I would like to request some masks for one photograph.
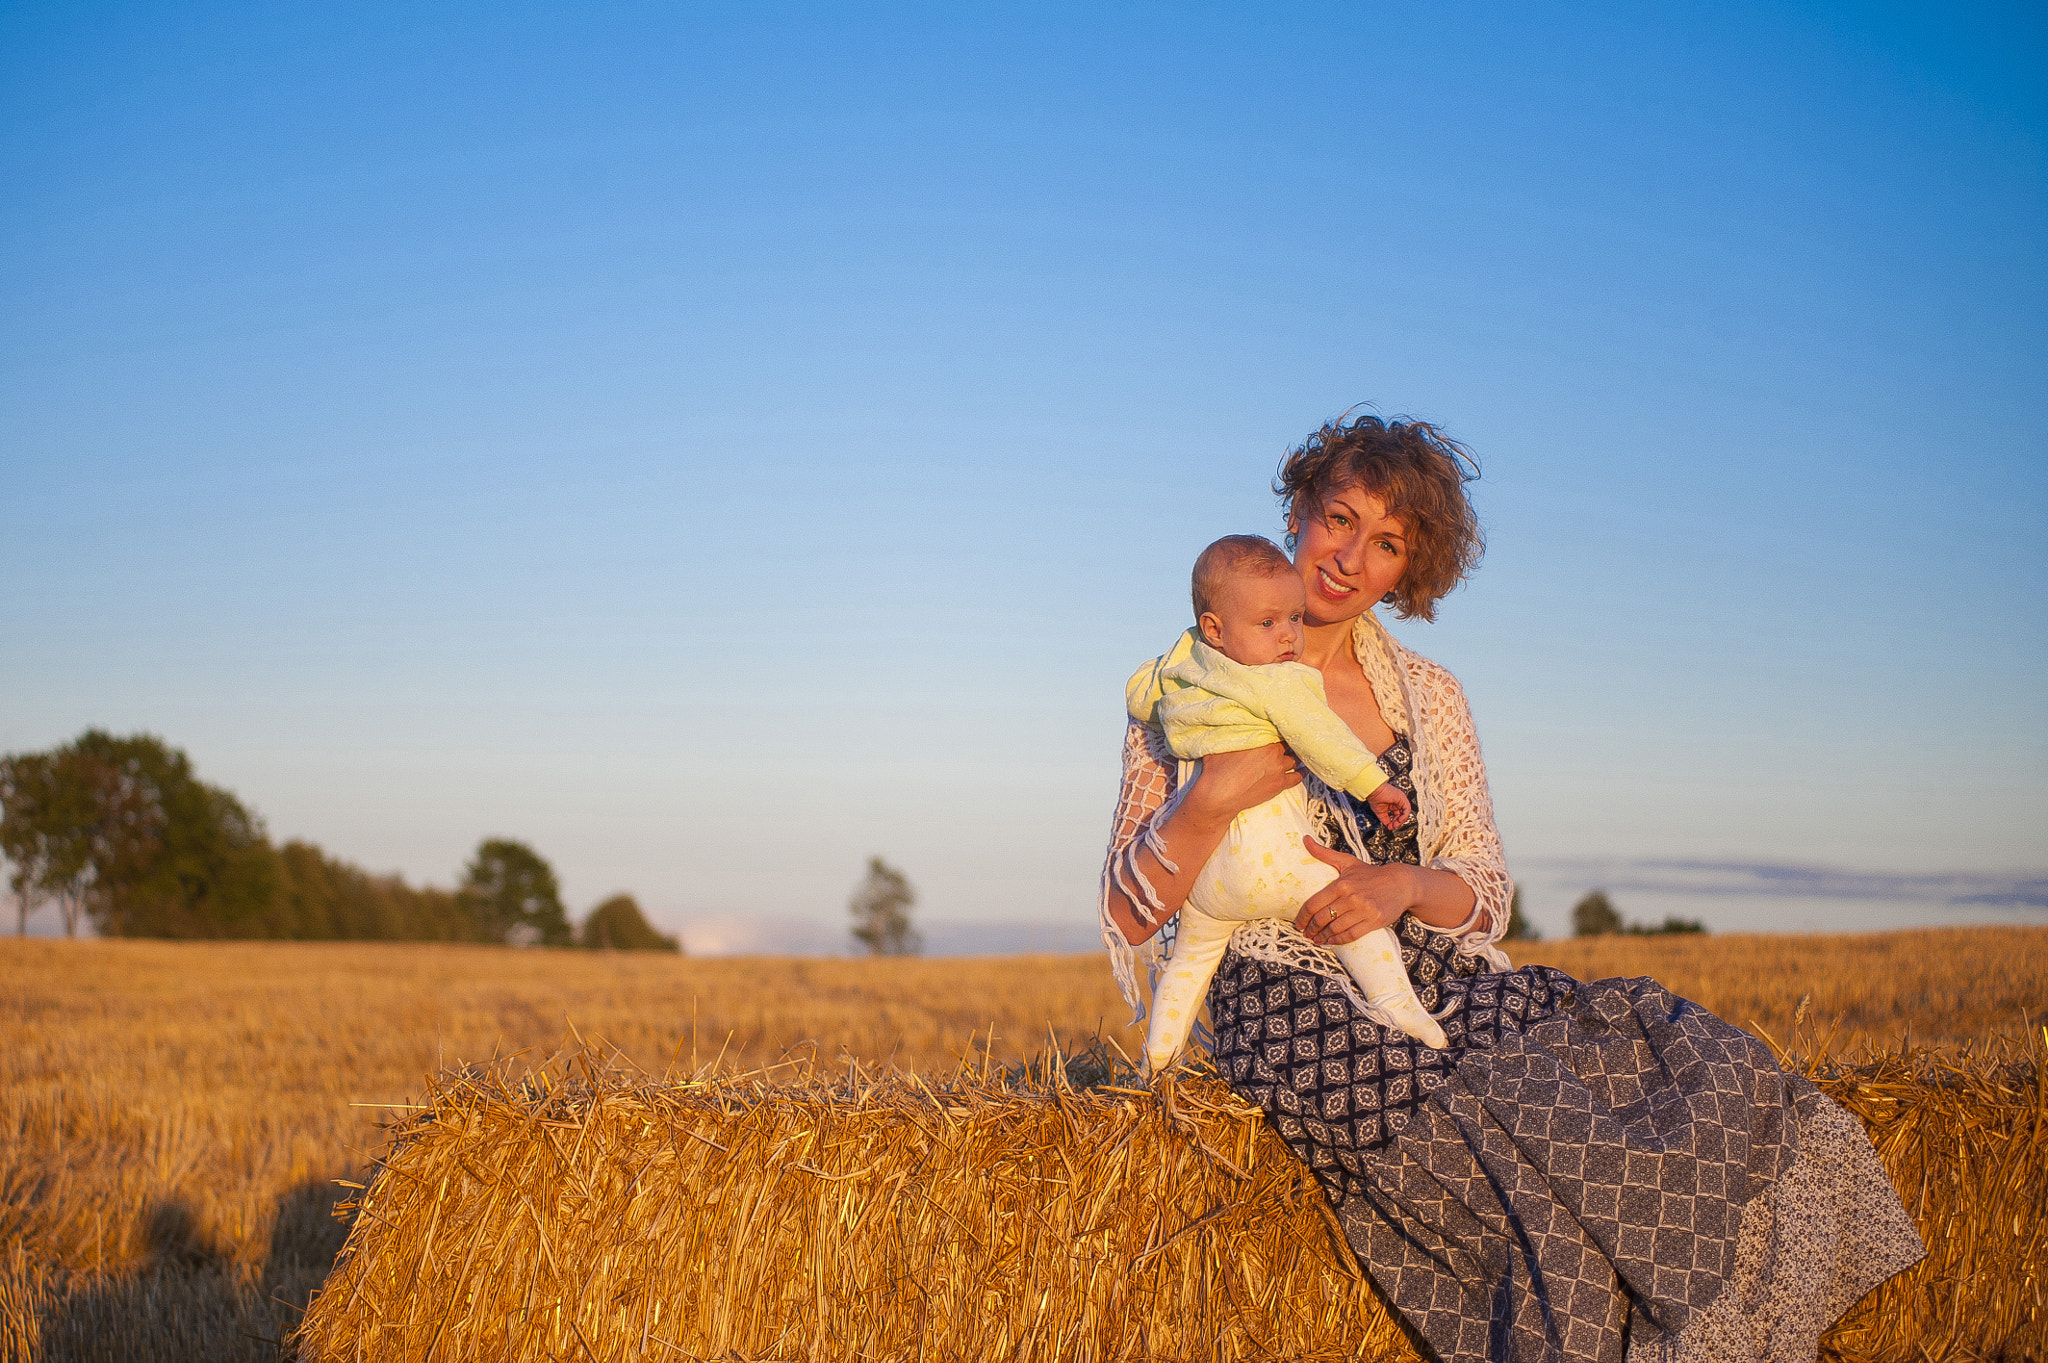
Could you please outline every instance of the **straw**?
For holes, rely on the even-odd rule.
[[[343,1360],[740,1359],[1411,1359],[1414,1353],[1336,1240],[1321,1195],[1261,1117],[1210,1074],[1179,1077],[1168,1104],[1138,1089],[1127,1065],[1101,1045],[1006,1070],[978,1055],[946,1081],[802,1064],[661,1083],[585,1047],[517,1080],[506,1070],[449,1075],[428,1096],[428,1112],[402,1122],[360,1205],[344,1255],[296,1336],[306,1358]],[[2024,1043],[1951,1054],[1910,1048],[1846,1059],[1785,1057],[1862,1120],[1931,1247],[1928,1261],[1872,1294],[1825,1339],[1824,1353],[1841,1360],[2042,1358],[2048,1202],[2048,1089],[2039,1037]]]

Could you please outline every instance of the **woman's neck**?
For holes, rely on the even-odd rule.
[[[1304,628],[1304,644],[1300,661],[1319,671],[1325,671],[1332,662],[1350,656],[1355,620],[1347,620],[1331,624],[1306,624]]]

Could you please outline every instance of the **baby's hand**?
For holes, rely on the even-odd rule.
[[[1366,802],[1373,810],[1384,827],[1391,829],[1403,826],[1411,816],[1412,808],[1409,799],[1393,782],[1387,780],[1366,797]]]

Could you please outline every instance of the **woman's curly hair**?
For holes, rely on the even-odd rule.
[[[1331,495],[1358,486],[1381,501],[1387,514],[1400,520],[1408,531],[1409,562],[1402,579],[1388,596],[1400,617],[1434,621],[1437,602],[1476,568],[1484,550],[1484,537],[1464,487],[1479,476],[1478,463],[1464,447],[1430,423],[1365,415],[1326,423],[1284,458],[1273,484],[1288,519],[1287,547],[1294,551],[1300,515],[1319,515]]]

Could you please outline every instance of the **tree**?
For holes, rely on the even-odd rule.
[[[636,901],[630,894],[619,894],[608,899],[593,909],[582,925],[579,945],[589,949],[681,952],[682,948],[678,938],[660,933],[649,924]]]
[[[570,946],[574,940],[561,899],[558,882],[550,865],[526,844],[508,839],[487,839],[480,844],[475,857],[466,868],[459,898],[476,923],[478,936],[485,941],[552,946]]]
[[[442,888],[409,886],[399,875],[378,875],[331,857],[314,845],[292,840],[279,850],[282,885],[275,920],[280,929],[275,935],[310,940],[391,940],[470,941],[479,937],[474,922],[455,893]]]
[[[909,912],[915,902],[915,892],[903,874],[876,856],[870,858],[866,875],[849,900],[849,912],[854,921],[852,936],[872,955],[912,955],[921,949],[921,936],[912,928]]]
[[[1661,925],[1654,926],[1634,921],[1625,922],[1603,891],[1595,890],[1586,895],[1573,910],[1574,934],[1580,937],[1619,934],[1633,935],[1704,934],[1706,929],[1700,920],[1682,918],[1674,915],[1666,917]]]
[[[117,736],[90,729],[69,743],[45,752],[0,756],[0,845],[16,900],[18,933],[39,905],[55,901],[70,935],[86,917],[105,935],[195,938],[406,940],[538,940],[565,945],[573,940],[551,869],[521,843],[484,843],[462,893],[431,887],[411,888],[397,875],[374,875],[299,841],[273,848],[260,818],[231,792],[199,780],[189,756],[152,735]]]
[[[9,880],[17,902],[17,936],[25,936],[27,918],[43,903],[54,898],[52,866],[59,859],[58,832],[48,814],[54,781],[53,762],[50,754],[30,753],[0,757],[0,853],[13,867]],[[74,930],[71,918],[66,914],[67,936]]]
[[[1529,923],[1522,909],[1522,889],[1518,886],[1514,889],[1511,899],[1508,925],[1502,940],[1512,940],[1531,941],[1540,940],[1540,935]]]
[[[1603,890],[1594,890],[1583,897],[1572,910],[1572,918],[1575,937],[1585,937],[1616,934],[1622,931],[1622,919]]]
[[[57,901],[70,936],[83,915],[108,935],[208,936],[239,935],[224,924],[262,906],[274,890],[274,866],[260,823],[230,793],[198,782],[187,757],[150,734],[120,738],[92,729],[49,753],[18,755],[1,762],[0,795],[6,806],[1,837],[14,864],[17,891]]]
[[[266,919],[278,897],[279,867],[260,819],[227,790],[200,782],[187,755],[149,734],[120,738],[91,730],[71,745],[92,776],[96,875],[89,906],[97,928],[104,935],[183,938],[233,938],[273,935]]]

